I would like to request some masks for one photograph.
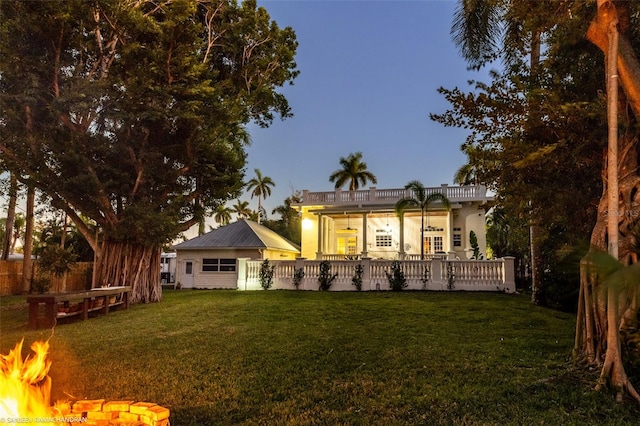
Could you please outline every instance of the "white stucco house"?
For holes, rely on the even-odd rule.
[[[401,220],[394,211],[395,204],[401,199],[414,197],[410,190],[400,189],[378,189],[374,187],[365,190],[345,191],[338,189],[327,192],[303,191],[301,201],[293,206],[300,212],[302,225],[301,256],[308,259],[342,260],[353,258],[390,259],[406,260],[420,259],[422,245],[427,258],[438,257],[469,259],[473,254],[469,238],[471,230],[476,234],[481,254],[486,259],[486,241],[485,216],[488,204],[493,199],[484,186],[449,186],[445,184],[438,187],[426,188],[427,195],[436,191],[444,194],[450,202],[450,209],[445,209],[441,203],[430,204],[424,218],[424,237],[421,242],[421,230],[422,216],[419,209],[407,210]]]
[[[240,220],[179,244],[172,246],[176,253],[176,282],[183,288],[216,289],[236,289],[238,285],[239,259],[265,260],[293,260],[300,255],[300,248],[296,245],[264,226],[250,220],[240,219]]]

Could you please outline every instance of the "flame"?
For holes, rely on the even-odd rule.
[[[6,355],[0,355],[0,425],[26,424],[53,425],[53,422],[47,422],[46,419],[53,419],[54,409],[50,404],[51,379],[48,375],[51,364],[47,357],[49,349],[49,343],[36,341],[32,344],[31,348],[35,356],[27,356],[23,361],[21,352],[24,339]]]

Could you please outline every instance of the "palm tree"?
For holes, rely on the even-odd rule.
[[[236,204],[232,206],[232,209],[233,213],[237,214],[237,215],[239,219],[246,218],[250,217],[250,216],[252,212],[250,208],[249,207],[249,202],[247,201],[236,200]]]
[[[369,181],[374,184],[377,184],[377,179],[374,174],[367,170],[367,164],[362,161],[362,152],[355,152],[357,153],[352,153],[347,157],[341,157],[339,162],[342,168],[333,172],[329,178],[330,182],[335,182],[335,189],[340,188],[349,182],[349,190],[352,191],[358,190],[362,184],[362,186],[366,185]]]
[[[424,218],[429,204],[439,201],[448,210],[450,207],[450,203],[446,195],[439,192],[428,194],[423,184],[417,180],[413,180],[405,185],[405,189],[412,191],[413,197],[404,198],[395,203],[394,209],[397,215],[402,221],[404,213],[407,209],[420,208],[421,212],[421,259],[424,260]]]
[[[256,168],[255,170],[256,177],[250,180],[247,184],[247,189],[251,191],[251,198],[257,195],[258,199],[258,212],[262,212],[262,207],[261,200],[271,195],[271,187],[275,187],[275,184],[271,178],[267,176],[263,176],[260,170]],[[259,213],[258,220],[259,224],[261,216]]]
[[[229,224],[233,210],[225,205],[218,205],[214,212],[214,220],[220,225],[225,225]]]

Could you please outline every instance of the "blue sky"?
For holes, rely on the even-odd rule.
[[[253,144],[248,149],[247,181],[254,176],[253,169],[258,168],[277,183],[271,197],[264,202],[268,213],[295,190],[329,191],[334,189],[327,177],[339,167],[339,158],[360,150],[370,171],[378,177],[377,188],[398,188],[417,178],[427,186],[438,186],[443,183],[451,184],[455,172],[466,160],[459,148],[468,133],[464,130],[447,128],[429,119],[429,113],[442,113],[450,106],[437,91],[438,87],[469,89],[468,79],[486,80],[486,73],[469,72],[449,34],[457,1],[452,0],[392,1],[346,1],[258,0],[280,27],[290,26],[295,30],[299,44],[296,59],[300,73],[294,84],[281,90],[288,98],[294,117],[282,121],[278,119],[267,129],[249,126]],[[257,208],[257,199],[252,199],[251,208]]]
[[[271,195],[264,203],[269,217],[276,217],[270,212],[295,190],[329,191],[334,189],[327,177],[339,167],[339,158],[360,150],[370,171],[378,177],[377,188],[401,188],[410,180],[418,179],[428,186],[438,186],[443,183],[451,184],[455,172],[466,160],[459,148],[468,134],[465,130],[447,128],[429,119],[429,113],[442,113],[450,106],[437,91],[438,87],[470,89],[466,81],[472,79],[488,81],[486,70],[480,73],[469,71],[451,40],[450,29],[457,0],[384,1],[378,0],[258,0],[280,27],[291,26],[295,30],[299,44],[296,59],[300,73],[292,85],[281,89],[288,99],[294,116],[284,121],[277,119],[266,130],[250,124],[252,143],[248,150],[246,181],[254,176],[253,168],[258,168],[277,183]],[[252,209],[257,209],[257,200],[245,195]],[[216,226],[210,218],[206,223]]]

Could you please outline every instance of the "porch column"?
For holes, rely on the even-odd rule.
[[[450,253],[450,252],[454,252],[455,250],[453,246],[453,216],[452,211],[450,208],[447,213],[447,244],[448,248],[446,251]]]
[[[399,256],[400,260],[404,260],[405,259],[405,255],[404,230],[404,214],[403,212],[399,218],[399,228],[400,226],[399,235],[399,241],[400,247]]]
[[[251,258],[237,258],[237,290],[247,290],[247,262]]]
[[[363,266],[362,285],[362,290],[373,290],[371,280],[371,259],[367,257],[363,257],[361,264]]]
[[[444,290],[447,288],[443,280],[442,271],[443,273],[443,262],[440,258],[436,257],[431,260],[431,278],[430,282],[432,285],[432,290]]]
[[[368,232],[367,227],[367,213],[363,213],[362,217],[363,227],[363,246],[362,251],[361,253],[363,258],[367,257],[368,253],[367,236]]]
[[[506,256],[502,259],[503,263],[503,275],[504,291],[508,293],[516,293],[515,274],[515,257]]]
[[[318,214],[318,225],[317,244],[317,248],[316,259],[321,261],[322,257],[322,253],[323,231],[323,217],[319,212]]]

